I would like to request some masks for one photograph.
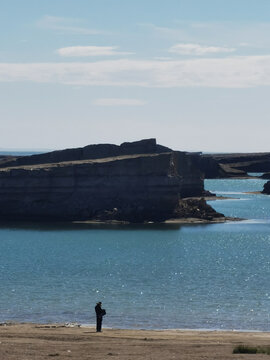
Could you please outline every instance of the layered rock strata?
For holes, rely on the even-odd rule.
[[[16,157],[6,156],[1,159],[0,156],[0,167],[30,165],[56,163],[68,161],[73,161],[95,159],[128,155],[143,154],[151,154],[169,152],[173,151],[170,148],[157,144],[156,139],[152,138],[133,142],[125,142],[120,145],[108,144],[98,144],[88,145],[84,147],[67,149],[48,152],[47,153]]]
[[[205,174],[205,178],[215,178],[238,177],[247,177],[249,172],[266,172],[270,171],[270,153],[232,153],[230,154],[205,154],[201,156],[200,169]]]
[[[31,165],[8,166],[0,168],[0,219],[41,220],[68,220],[111,219],[135,222],[152,221],[163,221],[173,216],[179,206],[179,199],[189,196],[202,196],[204,191],[203,181],[196,165],[198,161],[197,155],[189,155],[183,152],[171,152],[162,153],[129,155],[90,160],[77,160]]]

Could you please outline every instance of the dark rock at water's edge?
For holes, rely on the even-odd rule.
[[[207,220],[211,220],[219,218],[224,218],[224,214],[219,213],[214,210],[210,205],[206,203],[205,199],[201,198],[199,199],[185,198],[187,199],[182,199],[179,201],[179,205],[175,210],[175,217],[178,218],[195,218]]]
[[[0,219],[25,220],[65,220],[70,221],[93,220],[114,220],[134,222],[152,221],[156,222],[163,221],[176,216],[183,217],[188,211],[187,206],[193,213],[194,203],[183,206],[179,201],[184,197],[204,196],[203,178],[198,165],[200,161],[199,155],[176,151],[156,144],[155,138],[132,143],[125,143],[119,146],[113,145],[90,145],[84,148],[66,150],[39,155],[18,158],[10,161],[2,162],[0,170]],[[196,212],[199,218],[213,216],[213,210],[205,207],[205,211]]]
[[[266,172],[270,171],[270,153],[231,153],[229,154],[204,154],[201,156],[200,169],[204,174],[205,178],[211,178],[248,177],[248,173],[257,172]]]
[[[259,177],[262,179],[269,179],[270,181],[270,173],[265,173]]]
[[[270,195],[270,181],[267,181],[264,185],[264,187],[262,191],[263,195],[264,194]]]

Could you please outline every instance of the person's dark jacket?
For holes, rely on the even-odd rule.
[[[98,317],[102,317],[102,316],[106,315],[106,313],[105,309],[102,309],[100,304],[97,304],[95,307],[96,316]]]

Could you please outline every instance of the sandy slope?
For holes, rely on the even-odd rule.
[[[28,324],[20,324],[16,325],[0,326],[0,360],[15,360],[49,359],[53,358],[60,359],[77,359],[81,360],[88,359],[120,359],[127,360],[131,359],[158,360],[185,359],[250,359],[270,359],[269,355],[235,355],[231,353],[236,344],[265,345],[270,345],[270,333],[211,332],[191,331],[160,331],[126,330],[106,329],[101,333],[96,333],[94,328],[77,327],[69,328],[60,326]]]

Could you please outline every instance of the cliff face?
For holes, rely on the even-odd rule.
[[[270,153],[249,153],[235,154],[231,154],[209,154],[201,156],[200,167],[201,171],[205,174],[205,178],[215,178],[238,177],[246,177],[248,172],[265,172],[270,171]]]
[[[0,219],[66,220],[109,219],[123,220],[135,222],[150,221],[162,221],[171,217],[179,205],[179,198],[190,196],[199,196],[203,194],[203,182],[196,164],[198,160],[197,156],[185,154],[184,152],[171,152],[120,156],[90,160],[77,160],[48,163],[48,155],[43,157],[45,164],[30,165],[6,164],[0,170]]]

